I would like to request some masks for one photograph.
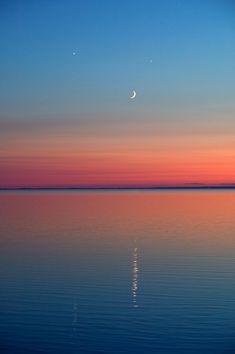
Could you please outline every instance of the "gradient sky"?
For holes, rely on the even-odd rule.
[[[79,0],[70,1],[2,0],[0,6],[0,187],[53,186],[121,186],[179,185],[199,183],[208,184],[235,183],[235,5],[233,0]],[[138,93],[134,100],[129,99],[134,89]]]

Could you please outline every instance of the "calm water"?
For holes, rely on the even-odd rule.
[[[0,279],[1,283],[0,306],[0,353],[33,353],[85,353],[170,353],[175,354],[188,353],[235,353],[235,191],[167,191],[77,192],[4,192],[0,193]]]

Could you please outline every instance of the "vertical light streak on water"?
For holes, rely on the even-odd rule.
[[[138,265],[138,248],[136,247],[134,247],[133,256],[132,277],[132,299],[133,307],[135,308],[139,306],[137,300],[138,282],[138,274],[139,270]]]

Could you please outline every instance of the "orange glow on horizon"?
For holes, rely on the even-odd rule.
[[[124,136],[106,137],[86,137],[78,139],[75,135],[71,136],[55,136],[51,138],[46,136],[42,139],[36,135],[28,139],[19,138],[16,144],[12,144],[0,154],[1,165],[0,187],[65,186],[149,186],[198,184],[230,184],[235,183],[235,143],[232,136],[191,136],[185,135],[181,136],[135,137]]]

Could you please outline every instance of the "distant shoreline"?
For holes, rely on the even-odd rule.
[[[235,189],[235,185],[207,185],[209,186],[202,185],[199,185],[195,186],[164,186],[142,187],[137,187],[139,186],[133,187],[127,187],[123,186],[117,187],[118,186],[112,187],[11,187],[1,188],[0,186],[0,191],[73,191],[71,190],[77,191],[81,191],[85,190],[90,191],[95,190],[93,191],[106,190],[220,190]]]

